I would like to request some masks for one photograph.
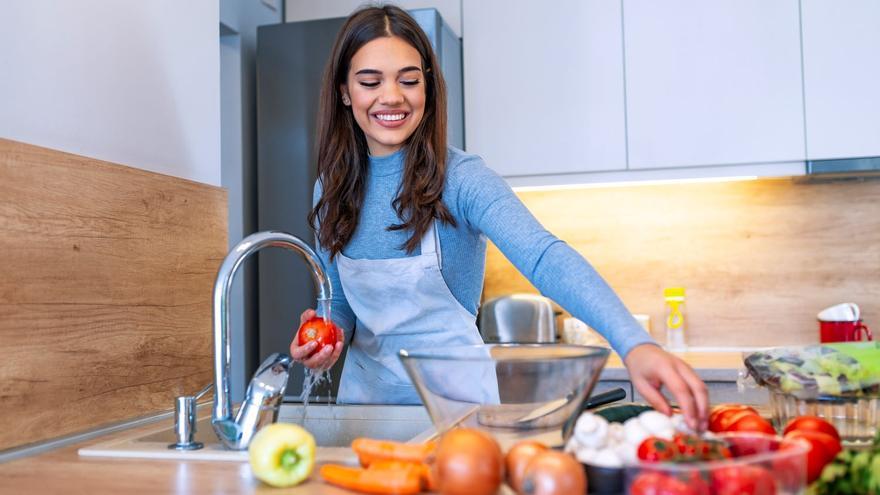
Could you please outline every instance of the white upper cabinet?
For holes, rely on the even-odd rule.
[[[880,1],[874,0],[802,0],[802,16],[807,149],[808,159],[825,159],[872,156],[880,156]]]
[[[513,2],[506,0],[462,0],[466,148],[470,152],[481,154],[489,166],[507,177],[626,169],[622,39],[620,2],[604,0],[555,0],[549,3]]]
[[[805,159],[805,147],[799,13],[798,0],[732,0],[714,1],[692,0],[623,0],[623,17],[629,169],[801,161]],[[829,9],[839,8],[839,2],[829,2]]]

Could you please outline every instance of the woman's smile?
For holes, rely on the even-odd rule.
[[[395,35],[375,39],[365,44],[352,57],[347,82],[340,89],[344,99],[350,107],[357,124],[363,132],[371,155],[382,156],[395,152],[412,136],[424,117],[426,101],[425,78],[420,54],[412,45]]]

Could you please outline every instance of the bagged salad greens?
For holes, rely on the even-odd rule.
[[[815,399],[825,397],[880,397],[880,342],[848,342],[846,343],[820,344],[798,347],[781,347],[752,353],[745,357],[744,361],[749,373],[758,384],[768,387],[771,391],[789,394],[801,399]]]

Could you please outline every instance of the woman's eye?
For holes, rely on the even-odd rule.
[[[421,80],[415,79],[412,80],[401,80],[401,83],[407,86],[414,86],[419,84]]]
[[[374,88],[381,84],[377,81],[360,81],[360,85],[364,87],[370,88]]]

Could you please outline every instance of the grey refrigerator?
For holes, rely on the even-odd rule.
[[[258,28],[256,66],[257,88],[257,199],[258,230],[279,230],[291,233],[314,245],[314,235],[308,224],[307,215],[312,206],[312,196],[316,175],[315,145],[317,112],[322,75],[336,35],[344,22],[344,17],[268,25]],[[258,357],[252,362],[259,363],[272,352],[286,352],[299,324],[299,314],[306,309],[315,307],[315,291],[312,278],[305,263],[288,251],[270,249],[259,252],[257,262]],[[464,121],[461,41],[433,8],[409,10],[426,33],[438,57],[447,86],[448,96],[448,140],[451,145],[464,149]],[[331,380],[310,390],[309,401],[334,401],[344,361],[344,354],[330,372]],[[304,369],[296,363],[290,373],[285,401],[302,401]],[[255,370],[245,370],[248,377]]]

